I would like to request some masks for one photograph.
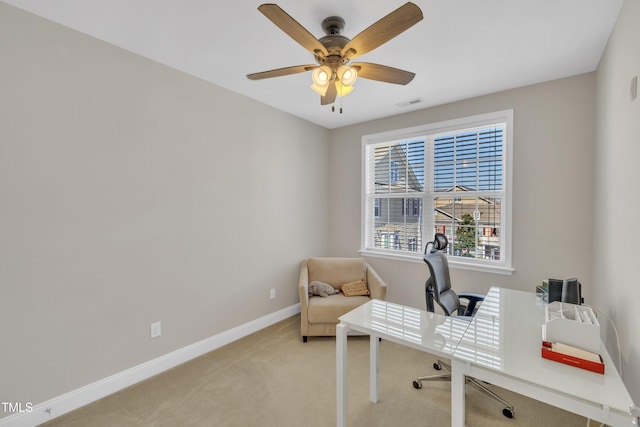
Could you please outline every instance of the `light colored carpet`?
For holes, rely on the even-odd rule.
[[[65,426],[99,427],[156,426],[258,426],[265,427],[298,426],[319,427],[336,426],[335,338],[310,338],[308,343],[303,343],[299,333],[300,316],[295,316],[147,380],[44,424],[48,427]],[[386,341],[380,343],[380,401],[375,404],[368,400],[369,337],[348,337],[348,424],[353,427],[366,426],[450,426],[450,384],[446,382],[426,382],[422,390],[412,388],[413,377],[437,372],[431,367],[436,357]],[[509,420],[503,416],[501,404],[467,386],[467,426],[490,427],[542,426],[585,427],[587,419],[498,388],[493,388],[515,406],[515,417]]]

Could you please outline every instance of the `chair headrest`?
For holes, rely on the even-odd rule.
[[[445,234],[441,233],[436,233],[434,237],[434,249],[439,250],[444,250],[447,246],[448,244],[448,240]]]
[[[448,240],[445,234],[441,233],[437,233],[434,235],[434,239],[432,242],[428,242],[425,247],[425,254],[428,252],[427,249],[429,245],[430,244],[434,245],[433,246],[431,250],[432,253],[437,251],[441,251],[445,249],[446,248],[448,244]]]

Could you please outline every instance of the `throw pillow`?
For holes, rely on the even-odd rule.
[[[318,281],[312,281],[308,286],[308,291],[309,295],[316,295],[327,298],[330,295],[340,292],[332,286],[328,284]]]
[[[348,297],[351,296],[367,296],[371,294],[365,283],[364,278],[359,280],[350,282],[341,285],[341,289],[344,295]]]

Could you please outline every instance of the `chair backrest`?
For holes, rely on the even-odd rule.
[[[309,284],[313,281],[320,281],[328,284],[334,287],[335,289],[339,289],[342,284],[362,279],[367,283],[367,264],[364,258],[346,258],[324,257],[312,257],[307,260],[308,278]]]
[[[434,312],[434,300],[441,308],[448,317],[460,309],[460,301],[457,295],[451,288],[451,284],[447,257],[443,251],[446,247],[448,242],[445,235],[437,232],[434,241],[426,244],[425,251],[424,260],[429,269],[430,275],[429,279],[425,282],[425,288],[427,307],[427,311]],[[433,244],[433,248],[428,253],[426,250],[429,244]]]

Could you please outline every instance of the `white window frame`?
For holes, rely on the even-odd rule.
[[[361,248],[359,252],[364,256],[376,257],[414,262],[423,262],[423,253],[376,248],[367,244],[367,234],[370,229],[368,222],[373,221],[373,209],[368,209],[367,180],[367,147],[374,144],[423,138],[427,141],[430,135],[451,132],[498,123],[506,123],[506,130],[503,141],[503,177],[501,201],[501,261],[471,259],[449,256],[449,267],[510,275],[514,270],[512,264],[512,177],[513,155],[513,109],[505,110],[390,131],[362,136],[361,163],[362,167],[361,200]],[[433,216],[433,208],[429,197],[425,197],[423,203],[423,246],[431,240],[430,231],[434,229]],[[425,190],[427,190],[427,182],[433,179],[433,153],[425,153]],[[425,151],[433,148],[425,141]]]

